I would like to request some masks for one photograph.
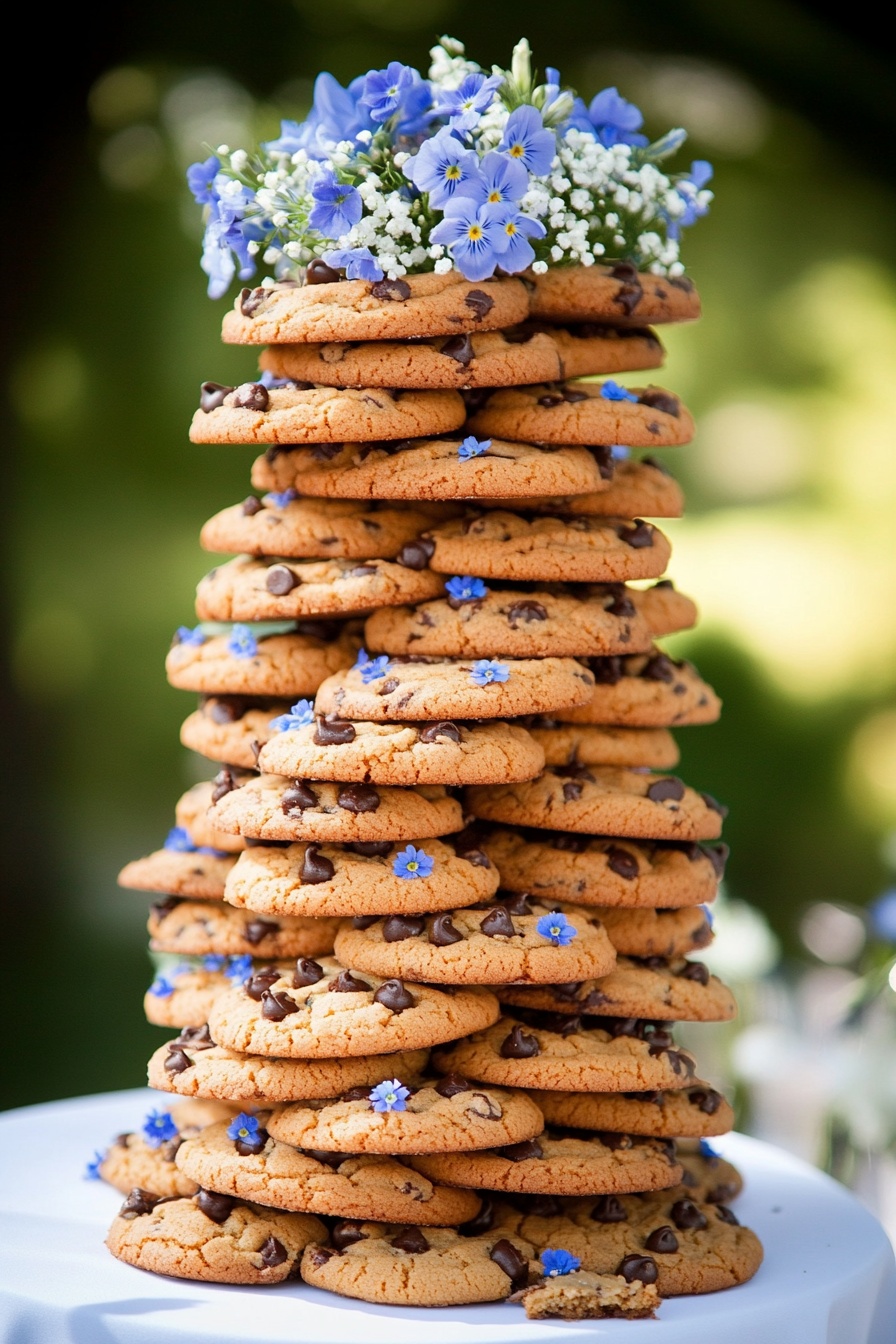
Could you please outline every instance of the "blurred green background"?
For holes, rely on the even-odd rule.
[[[806,908],[821,902],[861,908],[889,882],[896,859],[896,461],[893,405],[896,340],[893,61],[859,13],[767,0],[742,5],[554,2],[490,7],[467,0],[277,0],[261,9],[244,0],[174,5],[168,1],[107,14],[84,43],[80,14],[67,13],[52,42],[79,51],[15,118],[28,149],[3,220],[16,270],[7,283],[5,342],[9,418],[4,491],[6,681],[3,694],[6,1011],[4,1106],[141,1083],[147,1054],[163,1037],[142,1020],[141,997],[148,981],[142,896],[116,889],[118,867],[162,842],[183,788],[211,772],[177,743],[192,698],[166,687],[162,663],[174,627],[191,621],[192,586],[210,564],[196,542],[204,518],[245,495],[252,449],[191,447],[186,436],[200,381],[240,382],[255,371],[251,351],[222,348],[217,337],[224,306],[207,300],[199,262],[200,219],[183,183],[183,168],[221,142],[243,146],[276,133],[280,115],[303,115],[315,72],[326,67],[343,81],[397,57],[426,70],[429,45],[445,30],[463,39],[475,60],[506,64],[519,35],[588,97],[610,83],[644,109],[649,133],[682,124],[691,130],[690,155],[714,161],[717,204],[686,240],[685,259],[705,301],[701,324],[669,332],[666,380],[697,412],[700,436],[673,461],[688,491],[689,516],[671,526],[674,577],[702,606],[700,631],[677,641],[726,699],[720,726],[681,732],[684,776],[731,804],[729,894],[760,906],[790,956],[809,957],[798,931]]]

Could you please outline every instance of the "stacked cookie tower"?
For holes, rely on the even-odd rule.
[[[675,395],[656,387],[624,389],[614,375],[659,365],[663,346],[645,323],[695,318],[699,305],[689,282],[660,280],[625,264],[471,283],[455,273],[355,282],[314,261],[304,282],[244,290],[224,324],[225,341],[264,346],[261,379],[234,388],[207,383],[191,431],[193,442],[265,445],[251,472],[257,494],[211,518],[201,535],[207,550],[236,554],[199,583],[196,629],[181,629],[167,661],[170,681],[203,696],[181,739],[222,768],[182,798],[167,848],[126,868],[122,885],[166,893],[150,915],[153,950],[169,959],[145,999],[150,1020],[182,1030],[149,1061],[150,1083],[168,1092],[233,1104],[235,1112],[177,1146],[172,1161],[200,1193],[162,1202],[142,1187],[109,1233],[115,1255],[160,1271],[262,1284],[300,1273],[309,1283],[368,1300],[438,1304],[492,1300],[529,1287],[538,1255],[566,1254],[562,1276],[582,1262],[576,1290],[615,1314],[651,1311],[657,1295],[720,1288],[750,1277],[762,1252],[720,1200],[737,1192],[736,1174],[709,1154],[676,1152],[673,1139],[701,1140],[731,1127],[731,1110],[671,1038],[671,1020],[723,1020],[735,1012],[729,991],[687,955],[712,937],[704,904],[714,898],[723,860],[720,805],[666,772],[679,760],[670,726],[714,721],[719,701],[693,668],[660,652],[653,640],[693,624],[695,605],[662,579],[671,548],[645,518],[679,514],[682,494],[662,463],[629,449],[663,449],[689,440],[693,422]],[[217,1264],[191,1252],[175,1271],[159,1250],[172,1236],[215,1243]],[[535,1314],[555,1309],[544,1297],[526,1302]]]

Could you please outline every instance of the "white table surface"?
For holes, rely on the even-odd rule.
[[[666,1300],[654,1321],[530,1322],[516,1305],[423,1309],[378,1307],[335,1296],[296,1282],[263,1289],[204,1284],[154,1276],[116,1261],[103,1247],[103,1236],[123,1197],[104,1183],[83,1180],[84,1164],[118,1132],[137,1127],[148,1110],[171,1100],[142,1088],[9,1111],[0,1116],[0,1338],[4,1344],[249,1344],[511,1344],[606,1340],[638,1344],[891,1344],[896,1344],[896,1268],[892,1249],[879,1223],[843,1187],[804,1163],[768,1145],[736,1133],[712,1142],[745,1173],[746,1189],[735,1205],[740,1220],[761,1235],[767,1260],[751,1283],[713,1295]]]

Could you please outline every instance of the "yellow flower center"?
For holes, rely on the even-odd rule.
[[[445,177],[449,180],[460,180],[461,176],[461,170],[457,164],[450,164],[445,170]]]
[[[498,189],[494,189],[488,196],[487,199],[489,203],[500,203],[502,199],[501,193]]]
[[[480,240],[484,234],[482,228],[478,223],[470,226],[468,233],[469,239],[474,242]]]
[[[512,157],[519,158],[523,157],[525,150],[523,144],[518,143],[511,146],[508,152]]]
[[[505,231],[508,236],[513,236],[517,230],[515,225],[512,221],[508,221],[505,227]]]

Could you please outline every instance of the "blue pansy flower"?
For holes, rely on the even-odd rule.
[[[681,229],[691,226],[708,212],[709,207],[707,203],[699,203],[698,193],[703,190],[713,177],[713,167],[708,161],[698,160],[691,163],[690,175],[678,179],[674,187],[685,204],[684,212],[673,219],[669,219],[667,229],[670,238],[676,240],[680,235]]]
[[[243,954],[230,956],[227,960],[225,971],[228,980],[234,983],[241,983],[252,973],[253,961],[251,955]]]
[[[267,142],[262,142],[261,148],[272,154],[286,154],[291,156],[302,149],[307,149],[308,131],[308,123],[286,119],[282,119],[279,136]]]
[[[429,877],[434,869],[434,859],[421,849],[417,849],[413,845],[409,845],[395,857],[393,863],[393,873],[400,878],[409,880]]]
[[[339,238],[348,232],[360,219],[363,212],[363,202],[360,194],[354,186],[339,182],[330,169],[315,179],[311,188],[311,194],[315,203],[309,215],[309,226],[327,237]]]
[[[260,1126],[259,1119],[255,1116],[241,1111],[232,1121],[227,1128],[226,1132],[228,1137],[234,1141],[240,1140],[245,1141],[254,1138],[258,1133]]]
[[[875,936],[882,941],[896,943],[896,887],[885,892],[871,903],[868,912],[871,929]]]
[[[420,192],[428,192],[430,204],[440,209],[457,196],[481,195],[482,185],[478,154],[465,147],[460,139],[448,128],[443,128],[433,137],[425,141],[418,153],[407,161],[403,168],[404,174]]]
[[[213,205],[217,199],[217,193],[214,182],[221,167],[220,159],[213,155],[204,161],[192,164],[186,171],[187,183],[198,205]]]
[[[161,998],[166,998],[171,996],[174,992],[174,986],[169,979],[163,976],[157,976],[152,982],[147,992],[154,997]]]
[[[283,509],[298,498],[298,492],[294,487],[289,487],[282,491],[271,491],[266,493],[263,498],[265,503],[270,503],[275,507],[279,509]]]
[[[540,1256],[545,1275],[549,1277],[563,1276],[579,1269],[582,1261],[570,1252],[562,1249],[546,1249]]]
[[[438,99],[432,106],[432,116],[447,118],[451,126],[457,130],[468,131],[474,128],[483,112],[488,108],[504,78],[500,75],[486,76],[480,72],[474,72],[467,75],[458,87],[450,90],[439,90]]]
[[[462,461],[466,461],[484,454],[491,446],[491,440],[480,441],[474,436],[470,435],[462,441],[458,449],[458,458]]]
[[[615,461],[626,461],[631,455],[631,448],[623,445],[615,444],[610,446],[611,457]]]
[[[178,1136],[179,1131],[169,1111],[152,1110],[146,1117],[142,1126],[142,1133],[147,1144],[152,1148],[156,1148]]]
[[[600,391],[600,396],[605,400],[617,402],[637,402],[638,398],[636,394],[611,379],[607,379],[602,385]]]
[[[481,578],[470,576],[457,576],[446,581],[445,586],[447,592],[454,601],[463,603],[477,600],[485,597],[489,590]]]
[[[508,681],[510,674],[510,669],[504,664],[496,660],[482,659],[475,661],[470,671],[470,679],[477,685],[481,687],[494,683],[503,683]]]
[[[410,1090],[402,1085],[398,1078],[378,1084],[370,1092],[368,1098],[372,1109],[376,1112],[381,1113],[394,1111],[399,1112],[406,1110],[406,1100],[410,1094]]]
[[[254,193],[238,181],[219,174],[215,181],[203,242],[201,266],[209,278],[208,291],[210,297],[217,298],[224,294],[235,274],[241,279],[249,279],[255,273],[255,264],[249,249],[249,242],[260,235],[255,225],[245,217],[255,202]]]
[[[227,645],[228,652],[239,658],[252,658],[257,654],[258,648],[256,639],[248,625],[241,623],[235,623],[232,628]]]
[[[639,132],[643,122],[643,115],[637,107],[620,96],[616,87],[609,87],[599,92],[592,100],[588,108],[588,117],[599,141],[606,147],[622,144],[634,146],[647,146],[648,138]]]
[[[564,947],[570,944],[577,935],[577,930],[568,920],[564,914],[557,910],[539,918],[536,924],[536,930],[540,936],[550,940],[553,945]]]
[[[528,238],[543,238],[546,233],[545,226],[539,221],[520,212],[515,205],[509,204],[499,208],[498,221],[506,241],[500,256],[500,265],[504,271],[515,274],[527,269],[535,259],[535,254]]]
[[[227,961],[227,957],[221,954],[205,954],[202,959],[202,966],[204,970],[211,972],[220,972],[225,966]]]
[[[170,852],[192,853],[196,851],[196,847],[185,827],[175,826],[168,833],[164,842],[163,848]]]
[[[184,626],[179,626],[175,633],[175,639],[178,644],[185,644],[191,646],[200,646],[205,642],[207,637],[199,626],[192,628]]]
[[[363,684],[367,685],[386,676],[389,666],[389,655],[383,655],[371,658],[362,647],[359,651],[353,670],[358,671]]]
[[[368,110],[373,121],[377,123],[386,122],[400,110],[406,98],[419,79],[419,75],[413,68],[393,60],[385,69],[370,71],[364,78],[364,90],[360,101]]]
[[[481,194],[481,203],[496,205],[516,204],[528,190],[529,176],[521,160],[490,150],[480,162]]]
[[[314,705],[312,700],[300,699],[290,709],[288,713],[281,715],[270,721],[269,726],[275,733],[298,730],[311,724],[314,719]]]
[[[88,1180],[102,1180],[99,1169],[105,1158],[106,1154],[95,1150],[93,1159],[87,1162],[83,1175],[83,1179]]]
[[[356,247],[345,249],[336,249],[323,254],[322,260],[334,270],[344,270],[348,280],[358,279],[375,283],[383,278],[384,272],[368,247]]]
[[[709,1142],[701,1138],[699,1141],[699,1150],[700,1156],[709,1159],[717,1159],[720,1155],[712,1146]]]
[[[457,195],[443,206],[443,218],[431,231],[431,241],[447,246],[456,265],[467,280],[480,281],[492,276],[498,264],[503,264],[502,254],[507,248],[506,236],[501,226],[500,207],[478,204],[473,198]]]
[[[293,132],[298,148],[304,148],[311,158],[323,159],[335,143],[347,140],[354,142],[361,131],[376,129],[367,109],[359,102],[364,86],[364,76],[357,77],[345,89],[329,72],[323,72],[315,79],[312,107],[307,119]]]
[[[549,172],[556,152],[556,137],[552,131],[544,127],[541,114],[532,105],[524,105],[512,112],[506,123],[503,136],[498,148],[522,163],[528,172],[537,176],[543,176]]]

